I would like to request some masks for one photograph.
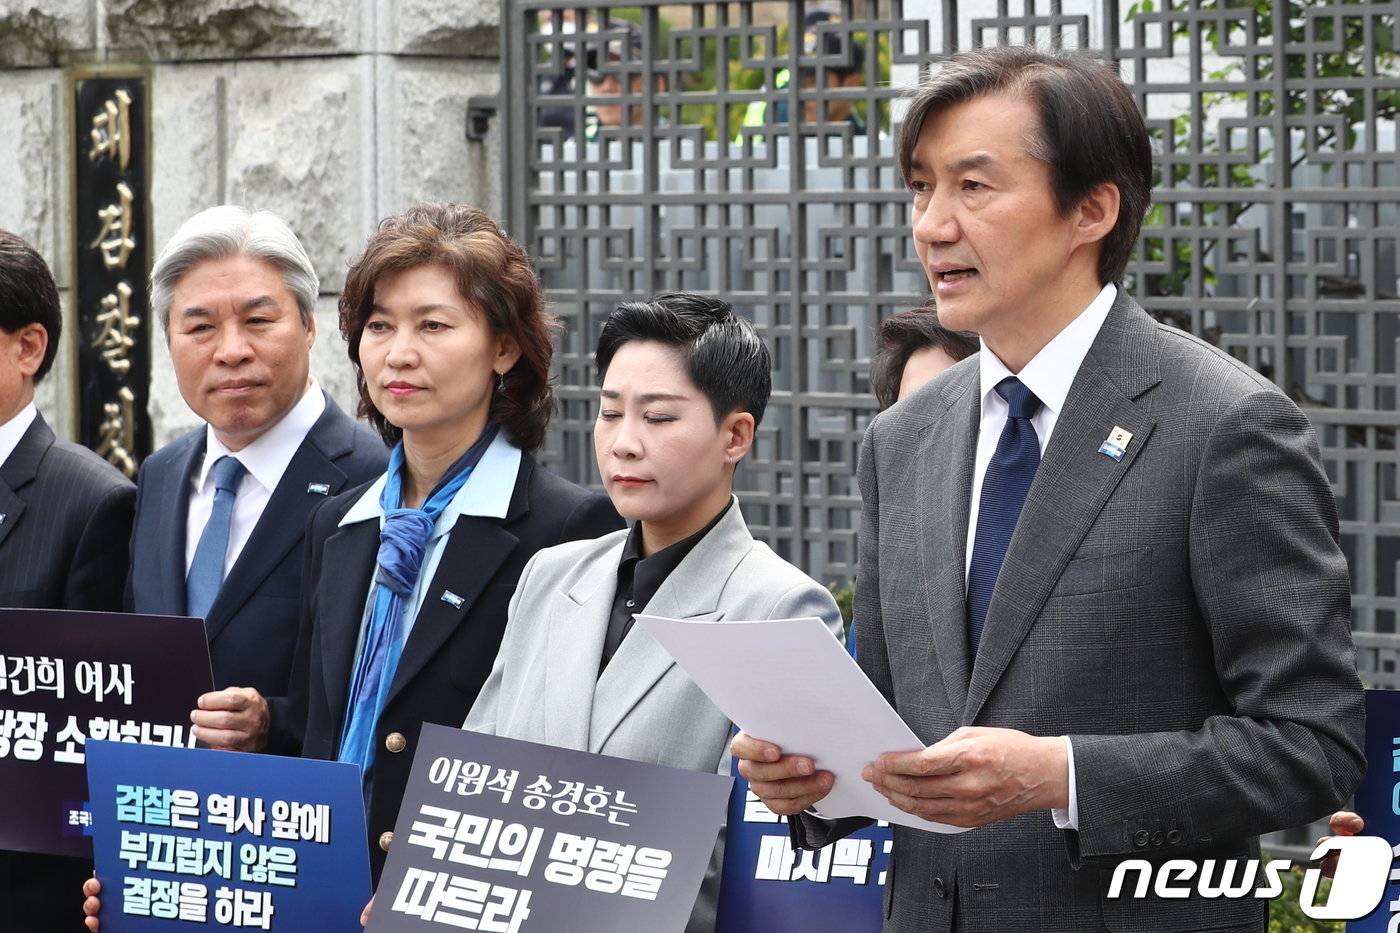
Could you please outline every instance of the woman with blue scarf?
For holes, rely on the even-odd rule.
[[[302,625],[291,677],[288,724],[305,757],[357,762],[363,770],[372,876],[378,883],[422,722],[459,726],[493,667],[518,579],[526,563],[542,548],[610,533],[624,524],[606,497],[571,484],[537,465],[530,453],[541,444],[556,401],[549,381],[555,324],[527,255],[490,217],[473,207],[424,203],[383,221],[349,271],[340,300],[340,328],[357,375],[359,411],[392,448],[388,471],[378,479],[328,500],[311,516],[302,581]],[[88,929],[97,930],[100,886],[91,878],[84,887]]]
[[[606,498],[573,485],[538,466],[529,453],[541,444],[555,401],[549,378],[555,324],[543,310],[543,295],[526,253],[487,216],[472,207],[423,203],[384,221],[349,271],[340,302],[340,322],[360,390],[359,411],[393,448],[385,477],[328,501],[312,518],[303,593],[303,627],[293,674],[292,725],[304,722],[303,756],[355,762],[363,767],[373,875],[379,877],[422,721],[459,725],[492,668],[517,580],[526,562],[541,548],[610,532],[622,524]]]

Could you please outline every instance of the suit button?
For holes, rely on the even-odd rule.
[[[380,847],[383,851],[388,852],[392,843],[394,834],[392,831],[386,831],[380,835],[378,842]]]
[[[940,877],[936,877],[933,881],[933,890],[936,896],[940,898],[946,898],[947,895],[945,881]]]
[[[1150,834],[1145,830],[1139,830],[1134,833],[1132,838],[1135,845],[1139,847],[1144,847],[1148,844]]]
[[[386,737],[385,744],[386,749],[392,753],[398,753],[403,751],[407,745],[407,741],[403,733],[393,732]]]

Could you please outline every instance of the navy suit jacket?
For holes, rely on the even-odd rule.
[[[278,747],[292,658],[299,626],[300,586],[305,531],[310,513],[327,498],[383,472],[388,457],[380,437],[351,419],[327,395],[325,409],[295,453],[237,561],[230,570],[205,620],[215,687],[254,687],[269,700],[272,718],[271,751]],[[202,426],[175,440],[145,460],[139,473],[128,592],[128,609],[143,614],[186,615],[185,565],[187,512],[191,477],[204,456],[206,431]],[[327,486],[327,492],[311,491],[312,484]]]
[[[127,571],[127,544],[131,529],[134,498],[133,484],[115,468],[87,448],[57,439],[41,415],[37,415],[10,456],[0,466],[0,606],[11,608],[40,608],[118,611],[122,608],[122,590]]]
[[[504,519],[462,515],[451,530],[426,597],[413,624],[376,729],[376,754],[367,809],[372,874],[377,883],[408,776],[422,722],[460,727],[492,668],[507,621],[509,605],[525,563],[540,549],[569,541],[594,538],[618,529],[623,523],[605,496],[579,488],[537,465],[528,453],[522,456],[511,501]],[[292,681],[290,725],[305,724],[303,757],[329,759],[337,757],[361,624],[379,545],[379,522],[364,521],[340,527],[338,523],[364,492],[363,486],[325,503],[312,518],[305,576],[303,623]],[[442,600],[439,595],[448,590],[462,598],[457,606]]]

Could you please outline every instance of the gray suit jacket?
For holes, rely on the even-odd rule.
[[[675,767],[729,774],[731,724],[644,629],[633,626],[600,677],[598,671],[617,582],[617,569],[627,532],[620,531],[592,541],[573,542],[539,551],[522,572],[495,667],[463,725],[469,730]],[[842,618],[830,592],[751,537],[737,503],[679,564],[642,612],[674,618],[755,620],[818,616],[839,636]],[[713,931],[722,837],[687,932]]]
[[[967,648],[964,568],[971,484],[980,410],[978,360],[960,363],[871,424],[859,468],[864,505],[856,609],[859,662],[923,741],[933,743],[965,724],[1072,737],[1079,815],[1079,831],[1057,831],[1048,812],[1034,812],[952,837],[897,828],[887,894],[887,931],[936,931],[956,929],[1009,931],[1262,929],[1263,901],[1105,898],[1112,867],[1123,858],[1246,858],[1257,854],[1257,834],[1312,820],[1346,800],[1362,776],[1363,705],[1349,629],[1349,583],[1333,498],[1308,419],[1271,383],[1230,357],[1181,331],[1157,324],[1121,292],[1073,383],[1047,447],[1000,572],[975,661]],[[1098,450],[1115,425],[1133,434],[1121,462]]]

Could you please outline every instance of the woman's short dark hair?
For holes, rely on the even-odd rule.
[[[871,361],[871,386],[881,410],[888,408],[897,401],[904,370],[914,352],[927,348],[939,348],[955,361],[960,361],[979,351],[980,347],[976,334],[951,330],[942,326],[933,307],[924,307],[896,313],[880,323],[877,332],[877,350]]]
[[[1029,153],[1050,167],[1052,195],[1061,214],[1067,214],[1104,181],[1116,184],[1120,194],[1119,220],[1103,241],[1099,265],[1100,285],[1121,281],[1136,244],[1141,224],[1152,199],[1152,155],[1146,124],[1129,88],[1111,67],[1085,53],[1051,52],[1025,47],[1004,46],[973,50],[949,57],[913,94],[897,142],[897,159],[902,178],[908,182],[917,141],[929,117],[951,106],[988,95],[1007,94],[1026,99],[1038,113],[1038,126],[1028,127]]]
[[[58,290],[48,266],[36,250],[20,237],[0,229],[0,328],[10,335],[33,322],[45,327],[48,339],[46,351],[32,381],[37,385],[50,369],[57,353],[62,327],[62,316]]]
[[[733,411],[745,411],[753,415],[755,424],[761,422],[771,391],[771,360],[768,350],[750,322],[738,316],[725,301],[700,295],[676,292],[658,294],[648,301],[624,302],[606,319],[598,340],[595,358],[600,385],[617,351],[629,341],[650,341],[683,350],[688,376],[711,403],[717,424]]]
[[[360,338],[374,306],[376,281],[383,275],[429,265],[444,267],[453,275],[458,291],[485,319],[493,334],[511,336],[521,351],[521,357],[503,377],[503,389],[493,393],[489,415],[518,447],[531,452],[541,445],[556,403],[549,373],[558,321],[545,312],[542,289],[525,250],[480,209],[456,204],[421,203],[382,221],[360,257],[352,262],[339,303],[341,332],[348,344],[348,354],[355,367],[360,400],[358,411],[391,445],[399,440],[403,432],[387,421],[371,402],[359,356]]]

